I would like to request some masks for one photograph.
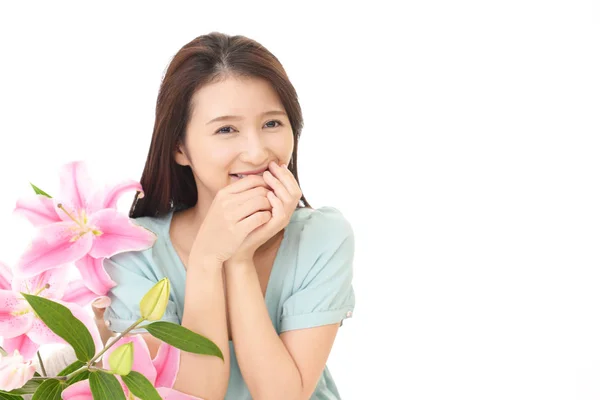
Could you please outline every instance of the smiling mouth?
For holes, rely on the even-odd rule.
[[[252,174],[248,175],[238,174],[230,174],[230,176],[235,177],[241,179],[247,176],[254,175],[258,175],[262,176],[263,174],[264,173],[261,173],[257,174]]]

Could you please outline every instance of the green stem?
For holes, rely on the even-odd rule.
[[[43,377],[47,377],[47,373],[44,365],[39,351],[37,351],[37,355],[42,372],[43,376]]]
[[[90,360],[87,365],[88,367],[92,366],[95,361],[97,360],[111,347],[123,337],[132,330],[136,328],[139,324],[145,320],[145,318],[140,318],[133,324],[124,331],[119,334],[115,339],[111,341],[109,345],[107,346],[99,353]]]
[[[76,375],[86,370],[95,371],[102,371],[108,373],[112,373],[111,371],[107,371],[96,367],[92,364],[97,360],[111,347],[132,330],[136,328],[139,324],[145,320],[145,318],[140,318],[133,324],[124,331],[117,336],[114,340],[99,353],[92,358],[88,363],[76,370],[69,374],[65,376],[49,377],[34,377],[30,380],[41,380],[54,379],[63,381],[67,381]],[[44,375],[46,375],[45,371],[43,369]],[[38,354],[39,357],[39,351]]]
[[[113,375],[116,375],[116,373],[112,371],[106,370],[101,368],[93,367],[89,367],[90,372],[97,371]]]
[[[60,376],[61,377],[56,377],[56,379],[63,380],[68,380],[80,373],[83,372],[88,369],[88,366],[86,364],[78,369],[70,373],[64,377]]]

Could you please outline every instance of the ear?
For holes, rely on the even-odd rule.
[[[174,156],[175,160],[176,163],[183,166],[188,166],[192,164],[186,154],[185,150],[181,144],[177,144]]]

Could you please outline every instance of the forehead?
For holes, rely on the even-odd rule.
[[[283,109],[283,106],[277,94],[268,81],[258,78],[249,78],[229,77],[224,80],[208,84],[199,89],[193,96],[193,116],[202,120],[209,120],[224,115],[237,115],[251,117],[275,109]]]

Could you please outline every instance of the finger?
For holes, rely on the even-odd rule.
[[[239,207],[240,206],[250,199],[256,197],[266,197],[267,193],[271,190],[266,187],[261,186],[257,187],[245,191],[241,193],[231,194],[231,200],[229,204],[235,207]]]
[[[285,203],[289,203],[292,201],[292,197],[286,188],[281,181],[271,174],[270,171],[265,171],[263,175],[265,181],[274,191],[276,195],[279,199]]]
[[[264,196],[259,197],[255,197],[248,200],[233,211],[233,221],[238,222],[246,218],[252,214],[261,211],[270,211],[271,207],[269,200]]]
[[[271,212],[274,219],[279,219],[284,217],[285,215],[285,210],[283,202],[282,202],[274,193],[270,192],[266,194],[269,201],[272,207],[272,211]]]
[[[287,167],[283,167],[273,162],[269,165],[269,170],[284,186],[288,192],[293,197],[299,195],[301,198],[301,191],[297,182],[291,171]]]
[[[239,224],[245,236],[249,235],[253,231],[271,220],[271,212],[267,211],[261,211],[255,213],[251,215],[239,222]]]
[[[262,176],[258,175],[250,175],[238,180],[222,189],[221,191],[227,194],[233,194],[240,193],[255,187],[260,186],[266,187],[265,181]]]

